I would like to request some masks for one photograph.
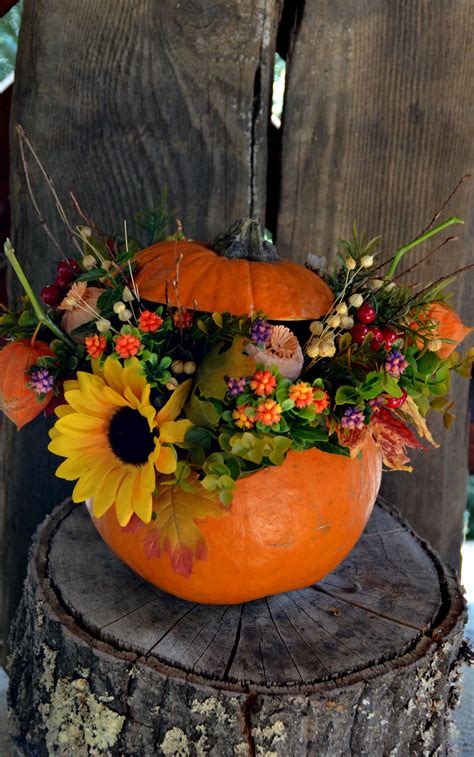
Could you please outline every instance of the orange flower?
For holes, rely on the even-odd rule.
[[[245,405],[238,405],[236,409],[233,411],[232,416],[237,427],[245,429],[251,429],[255,422],[255,418],[250,417],[246,414],[246,410],[251,406]]]
[[[132,334],[119,335],[115,340],[115,350],[122,359],[126,359],[137,355],[141,345],[140,339]]]
[[[158,330],[163,323],[163,319],[158,315],[148,310],[144,310],[140,315],[138,320],[138,324],[140,331],[145,332],[154,332]]]
[[[265,425],[270,426],[278,423],[281,419],[281,406],[274,400],[269,399],[262,402],[257,406],[256,415],[256,419]]]
[[[90,357],[94,359],[97,359],[101,357],[105,351],[106,347],[106,337],[103,335],[100,336],[96,335],[85,338],[85,343],[87,352]]]
[[[305,408],[313,403],[313,389],[307,382],[300,382],[300,383],[291,385],[289,389],[289,397],[295,404],[296,408]]]
[[[191,310],[184,309],[180,311],[175,311],[172,316],[174,325],[178,328],[191,328],[193,324],[193,314]]]
[[[313,404],[317,413],[322,413],[329,405],[329,397],[327,392],[322,390],[317,390],[318,395],[322,394],[322,397],[315,397]]]
[[[269,396],[274,392],[276,385],[276,377],[269,371],[265,371],[257,370],[253,375],[250,384],[251,389],[259,396]]]

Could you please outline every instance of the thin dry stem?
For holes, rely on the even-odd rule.
[[[23,141],[20,139],[19,141],[22,164],[24,173],[29,196],[37,216],[40,224],[43,228],[48,237],[53,244],[64,259],[67,260],[67,257],[58,241],[52,233],[43,217],[37,202],[32,188],[28,163],[24,149]]]
[[[454,241],[458,241],[459,237],[455,236],[451,236],[447,238],[439,245],[422,258],[416,262],[406,270],[402,272],[396,277],[394,277],[393,281],[396,281],[409,273],[421,264],[425,262],[435,254],[443,247],[449,243]]]

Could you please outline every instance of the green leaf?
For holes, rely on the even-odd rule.
[[[394,397],[400,397],[403,395],[403,391],[399,385],[398,380],[391,376],[387,374],[384,383],[384,388],[385,392]]]
[[[433,374],[438,368],[442,361],[435,353],[427,351],[417,362],[417,372],[425,376]]]
[[[360,391],[356,388],[348,385],[344,385],[339,387],[336,393],[335,398],[335,405],[352,404],[356,405],[361,399]]]
[[[372,399],[378,396],[383,390],[383,386],[381,378],[379,373],[374,371],[369,373],[366,378],[364,382],[360,387],[360,392],[362,397],[367,400]]]

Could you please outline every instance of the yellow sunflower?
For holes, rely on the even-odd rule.
[[[67,459],[57,468],[56,476],[68,480],[77,480],[72,497],[74,502],[81,502],[89,498],[93,500],[93,514],[100,518],[114,503],[118,520],[121,526],[126,526],[134,511],[145,524],[150,521],[152,513],[152,494],[155,488],[155,468],[159,473],[170,474],[176,470],[177,456],[173,444],[183,442],[186,432],[193,425],[187,420],[175,420],[181,411],[190,389],[191,380],[186,381],[175,390],[166,404],[158,413],[150,403],[150,386],[140,371],[140,362],[135,358],[129,359],[124,367],[118,360],[108,357],[101,371],[93,360],[93,374],[78,371],[77,380],[65,381],[65,404],[55,410],[59,418],[50,433],[51,439],[48,450]]]

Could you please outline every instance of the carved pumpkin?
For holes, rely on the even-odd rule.
[[[315,449],[299,452],[289,452],[283,466],[264,469],[248,477],[239,480],[230,512],[222,517],[207,517],[197,522],[207,544],[206,551],[196,551],[192,572],[176,571],[167,553],[150,555],[146,548],[155,527],[153,520],[148,526],[136,522],[136,527],[122,529],[118,524],[114,510],[110,509],[101,519],[93,519],[100,534],[118,556],[135,571],[159,588],[187,600],[211,604],[232,604],[308,586],[322,578],[344,559],[359,538],[371,513],[379,489],[381,474],[381,458],[377,447],[371,440],[364,449],[360,459],[328,454]]]
[[[13,421],[19,430],[38,415],[48,404],[52,396],[52,392],[48,393],[43,401],[38,401],[37,395],[30,389],[26,383],[28,379],[27,372],[36,362],[39,357],[53,354],[49,347],[46,343],[37,341],[33,345],[28,338],[14,342],[8,343],[0,352],[0,411]]]
[[[343,560],[361,535],[373,507],[380,484],[381,457],[377,447],[370,440],[359,459],[329,454],[314,449],[288,453],[283,465],[266,468],[238,480],[231,509],[226,511],[219,503],[216,495],[202,490],[185,494],[168,486],[155,500],[155,518],[146,526],[137,518],[124,528],[120,528],[113,507],[93,522],[106,542],[125,563],[156,586],[184,599],[205,603],[238,603],[307,586],[321,579]],[[330,310],[334,294],[318,276],[302,266],[279,260],[273,247],[262,240],[258,224],[254,220],[241,221],[209,247],[196,242],[161,242],[140,253],[135,278],[142,299],[178,305],[173,282],[179,255],[179,305],[209,312],[230,312],[237,315],[263,310],[271,321],[294,321],[317,318]],[[239,339],[222,355],[217,347],[203,361],[194,379],[201,398],[225,393],[224,375],[244,375],[252,370],[255,361],[243,353]],[[193,394],[186,408],[187,415],[198,425],[213,426],[217,419],[213,405]]]
[[[179,298],[181,306],[208,312],[229,312],[236,316],[261,310],[272,320],[289,321],[319,318],[329,310],[334,298],[330,289],[315,273],[296,263],[279,259],[272,245],[262,240],[258,222],[249,220],[236,222],[235,227],[212,243],[212,249],[202,243],[185,241],[161,242],[148,248],[138,255],[138,266],[136,280],[142,299],[165,303],[168,281],[168,301],[175,306],[177,302],[172,283],[176,273],[177,256],[181,256],[179,267]]]

